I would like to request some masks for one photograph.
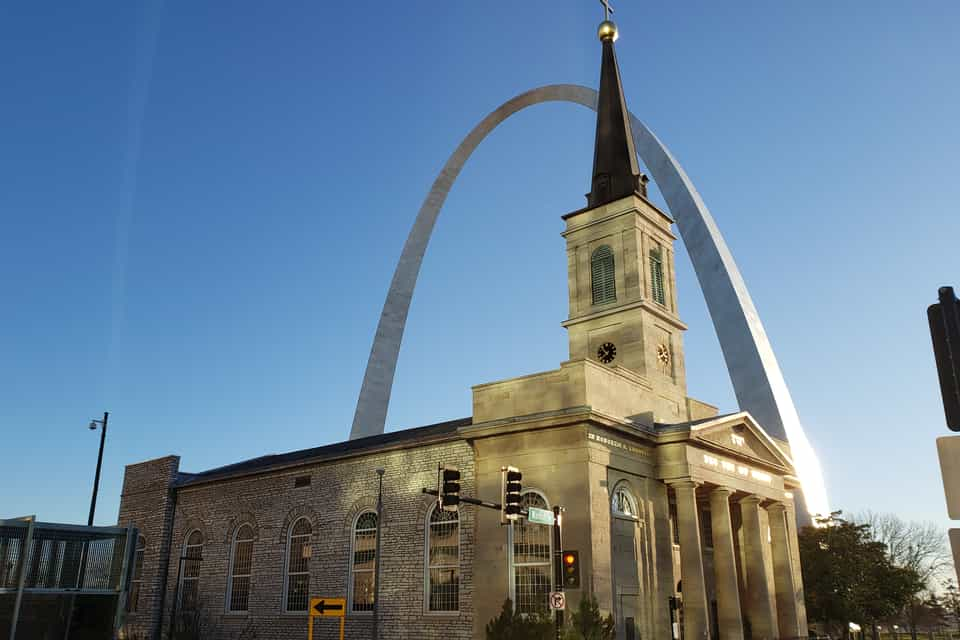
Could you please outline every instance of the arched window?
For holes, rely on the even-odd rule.
[[[363,513],[358,517],[354,527],[353,554],[351,566],[352,574],[351,603],[352,612],[372,611],[374,603],[375,591],[376,550],[377,516],[375,512],[369,511]]]
[[[290,528],[288,536],[286,564],[286,575],[284,591],[285,596],[284,610],[290,612],[304,612],[308,611],[309,585],[309,562],[311,555],[311,542],[312,526],[307,518],[298,518]]]
[[[235,534],[232,548],[230,568],[227,584],[227,595],[228,611],[235,612],[243,612],[248,611],[252,568],[252,555],[254,539],[254,532],[252,526],[245,524],[238,528]]]
[[[459,547],[460,541],[458,512],[439,509],[435,505],[428,519],[427,529],[427,598],[429,611],[459,611],[459,579],[460,575],[459,556]]]
[[[591,262],[592,303],[596,305],[616,301],[614,257],[612,249],[608,245],[603,245],[592,252]]]
[[[193,611],[197,609],[199,597],[199,584],[203,545],[203,534],[198,530],[194,530],[187,536],[184,546],[182,556],[180,595],[181,603],[179,608],[183,611]]]
[[[639,519],[640,515],[636,500],[625,483],[621,483],[616,486],[613,494],[611,504],[611,509],[614,516],[635,519]]]
[[[650,250],[649,254],[651,285],[651,295],[654,301],[662,305],[666,304],[663,276],[662,253],[661,247],[657,246]]]
[[[513,600],[516,613],[526,613],[547,609],[549,594],[552,590],[553,582],[552,541],[552,527],[546,525],[531,523],[523,519],[513,522],[511,527],[512,579]],[[534,507],[549,509],[546,499],[537,492],[529,491],[522,495],[521,504],[523,508]]]
[[[141,534],[137,539],[137,544],[134,555],[133,566],[127,604],[127,612],[135,613],[138,609],[138,604],[140,593],[142,589],[142,576],[145,548],[145,538]]]

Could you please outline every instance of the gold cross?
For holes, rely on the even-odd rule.
[[[604,20],[609,20],[610,16],[614,11],[610,5],[608,0],[599,0],[603,6],[605,15]]]

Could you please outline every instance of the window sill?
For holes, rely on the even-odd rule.
[[[309,610],[305,610],[303,611],[281,611],[281,615],[283,616],[299,618],[300,617],[307,617],[309,614]]]
[[[459,617],[461,612],[458,610],[454,611],[424,611],[424,617],[437,618],[448,618]]]
[[[225,611],[224,615],[231,617],[244,617],[249,616],[249,611]]]

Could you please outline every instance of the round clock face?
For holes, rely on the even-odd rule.
[[[662,365],[667,365],[670,361],[670,354],[669,350],[667,346],[663,344],[659,344],[657,347],[657,357],[659,361]]]
[[[607,364],[613,361],[616,356],[616,348],[614,344],[610,342],[605,342],[598,348],[597,355],[598,359],[603,363]]]

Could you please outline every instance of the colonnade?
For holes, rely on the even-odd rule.
[[[709,486],[700,491],[708,492],[712,533],[714,579],[717,609],[718,640],[745,640],[743,617],[749,619],[752,640],[769,640],[806,637],[806,621],[799,600],[802,596],[791,547],[791,533],[792,509],[786,504],[750,494],[734,497],[740,508],[740,549],[742,562],[738,562],[730,504],[735,490],[724,486]],[[669,485],[675,490],[682,586],[684,640],[703,640],[711,636],[702,543],[698,507],[698,482],[686,480]],[[769,583],[765,560],[765,545],[769,545],[768,553],[772,560],[773,580]],[[764,511],[769,525],[769,538],[762,516]],[[741,594],[745,594],[746,601],[741,603]]]

